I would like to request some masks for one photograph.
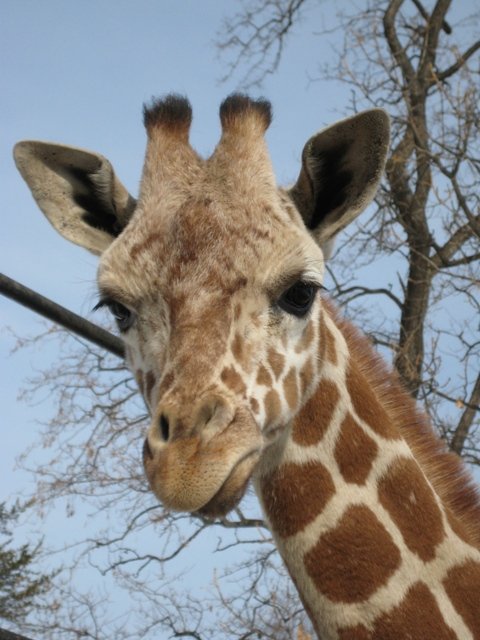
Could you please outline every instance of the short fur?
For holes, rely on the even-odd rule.
[[[376,392],[381,403],[410,447],[424,472],[442,501],[465,526],[470,537],[470,543],[480,549],[480,494],[473,480],[459,457],[455,454],[446,450],[445,446],[434,433],[424,413],[419,410],[415,402],[401,384],[396,373],[390,369],[376,352],[367,337],[341,315],[331,301],[323,297],[323,303],[334,321],[346,339],[349,350],[366,378]]]

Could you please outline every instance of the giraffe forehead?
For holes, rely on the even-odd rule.
[[[152,203],[140,203],[139,209],[127,227],[102,257],[99,273],[100,284],[113,280],[133,289],[131,297],[152,293],[160,288],[168,290],[181,284],[182,290],[203,288],[234,292],[247,281],[262,281],[285,269],[301,269],[303,256],[309,252],[313,243],[304,229],[292,222],[280,199],[250,201],[246,202],[241,198],[228,203],[221,197],[216,198],[205,195],[200,198],[191,196],[183,201],[174,212],[166,212]]]

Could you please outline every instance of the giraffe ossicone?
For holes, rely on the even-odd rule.
[[[112,311],[125,341],[127,359],[152,416],[144,448],[144,467],[152,490],[168,508],[214,516],[224,514],[239,502],[251,478],[279,549],[319,637],[326,640],[451,639],[480,639],[480,502],[471,480],[458,459],[445,451],[410,398],[360,334],[345,321],[321,292],[325,257],[333,237],[358,216],[376,194],[388,152],[389,122],[383,110],[373,109],[334,124],[313,136],[304,146],[299,177],[291,189],[277,188],[264,136],[271,119],[270,103],[233,94],[220,106],[221,138],[211,157],[202,159],[188,143],[192,112],[187,99],[171,95],[144,108],[148,143],[139,196],[136,201],[119,182],[109,162],[97,153],[44,142],[24,141],[15,147],[15,161],[43,212],[61,235],[101,256],[98,277],[101,302]]]

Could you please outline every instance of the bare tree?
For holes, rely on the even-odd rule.
[[[436,0],[425,7],[417,0],[377,0],[351,15],[341,14],[335,29],[343,32],[343,46],[336,59],[319,68],[315,80],[347,82],[351,90],[351,112],[371,105],[386,108],[392,120],[392,143],[384,184],[370,217],[364,216],[338,247],[330,268],[335,294],[352,317],[362,317],[362,325],[378,345],[390,351],[404,385],[425,404],[437,428],[452,449],[472,463],[480,464],[479,441],[480,390],[478,321],[480,308],[478,293],[480,254],[480,225],[479,202],[480,155],[479,134],[480,121],[479,64],[478,14],[464,19],[463,23],[452,25],[447,21],[451,0]],[[217,44],[227,59],[230,74],[244,69],[243,81],[246,86],[257,85],[277,69],[288,38],[304,13],[315,4],[314,0],[256,0],[226,22]],[[387,257],[397,270],[397,282],[384,281],[378,268],[374,286],[364,286],[366,267]],[[372,305],[374,299],[381,300],[381,309]],[[318,34],[327,37],[327,29]]]
[[[341,239],[331,260],[330,278],[334,295],[394,363],[405,385],[425,406],[439,432],[452,449],[474,464],[480,464],[480,396],[478,320],[480,316],[478,293],[480,246],[479,183],[480,161],[478,134],[480,115],[478,53],[480,42],[473,39],[473,17],[465,25],[450,23],[448,0],[439,0],[424,7],[418,0],[378,0],[349,16],[341,15],[336,26],[343,34],[344,44],[336,59],[318,70],[317,81],[340,80],[351,86],[351,111],[369,105],[382,106],[391,114],[393,135],[386,177],[375,207],[365,213],[355,229]],[[66,546],[62,562],[71,574],[86,564],[96,566],[106,579],[112,579],[130,594],[136,613],[109,620],[102,593],[80,593],[71,579],[58,586],[55,602],[35,623],[37,632],[50,640],[84,637],[156,638],[161,630],[170,637],[205,638],[293,638],[306,618],[282,567],[257,507],[249,498],[228,517],[216,521],[168,512],[151,498],[138,460],[146,415],[130,375],[119,361],[78,340],[62,348],[61,362],[30,379],[25,400],[47,392],[56,399],[58,411],[44,428],[42,445],[52,454],[45,463],[31,467],[37,478],[36,505],[42,512],[53,502],[63,501],[67,516],[86,503],[91,511],[103,514],[98,528],[87,538]],[[229,59],[228,73],[244,72],[244,84],[258,84],[279,66],[288,38],[314,0],[254,0],[225,22],[219,41],[220,52]],[[211,592],[195,595],[169,566],[185,553],[190,553],[199,539],[208,540],[226,567],[215,578]],[[384,279],[381,266],[387,261],[396,267],[396,280]],[[57,329],[33,340],[59,339]]]

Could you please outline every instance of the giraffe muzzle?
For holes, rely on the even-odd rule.
[[[241,498],[260,456],[263,444],[263,437],[250,412],[244,408],[238,408],[226,423],[212,425],[207,423],[203,430],[177,433],[166,439],[165,414],[162,427],[162,419],[155,419],[144,445],[143,460],[145,471],[152,490],[165,507],[177,511],[198,512],[211,517],[225,514],[237,504]]]

